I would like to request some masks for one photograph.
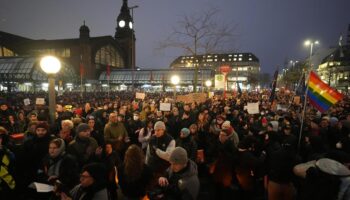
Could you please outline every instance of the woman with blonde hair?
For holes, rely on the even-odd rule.
[[[121,189],[122,195],[129,199],[142,199],[146,194],[146,192],[149,186],[151,181],[152,175],[150,168],[145,164],[145,157],[143,152],[141,148],[136,145],[131,145],[126,151],[123,164],[118,171],[119,183]]]
[[[66,145],[68,145],[73,139],[75,135],[74,129],[74,125],[72,121],[67,119],[68,120],[62,120],[61,123],[61,128],[62,128],[58,134],[58,137],[64,140]]]

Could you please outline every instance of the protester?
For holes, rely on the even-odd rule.
[[[83,123],[80,123],[76,129],[77,134],[73,141],[70,142],[67,149],[67,152],[75,157],[77,160],[79,168],[80,170],[86,163],[87,165],[90,161],[91,163],[92,158],[95,154],[98,145],[95,139],[91,137],[90,136],[90,128],[87,124]]]
[[[147,148],[146,157],[145,163],[151,168],[156,175],[157,176],[164,174],[165,171],[169,165],[169,158],[171,153],[175,147],[175,140],[167,133],[166,132],[166,127],[164,123],[165,122],[159,121],[155,123],[154,128],[155,134],[151,136],[151,138]]]
[[[150,168],[145,164],[144,160],[145,160],[143,151],[137,146],[133,143],[127,150],[125,154],[124,161],[123,165],[118,169],[118,176],[120,188],[123,195],[125,197],[128,199],[141,199],[146,196],[146,191],[149,189],[152,177],[152,172]]]
[[[108,193],[106,186],[106,176],[107,178],[105,167],[101,164],[96,163],[92,163],[84,166],[81,174],[80,175],[80,184],[76,185],[68,194],[64,192],[60,192],[61,200],[97,200],[109,200]]]
[[[169,168],[165,177],[160,177],[158,181],[159,185],[164,188],[164,194],[166,199],[173,200],[177,199],[184,200],[193,200],[197,199],[198,194],[200,185],[197,172],[197,166],[193,161],[188,158],[186,150],[181,147],[176,147],[172,152],[169,159],[170,164],[171,164]]]

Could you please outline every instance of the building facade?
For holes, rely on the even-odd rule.
[[[135,62],[135,37],[133,27],[133,20],[130,13],[127,0],[123,0],[123,3],[117,21],[115,36],[105,36],[91,37],[89,27],[84,23],[79,30],[79,38],[52,40],[36,40],[0,31],[0,58],[6,58],[8,62],[10,58],[19,56],[24,57],[33,57],[39,59],[44,55],[48,54],[56,56],[62,61],[68,64],[76,74],[81,75],[86,80],[94,80],[98,79],[100,73],[109,67],[111,70],[118,69],[131,69]]]
[[[231,70],[227,75],[228,88],[234,87],[237,82],[242,83],[246,86],[249,82],[252,85],[258,85],[258,77],[260,73],[260,67],[259,60],[254,54],[250,53],[229,53],[227,54],[210,54],[191,56],[181,56],[177,58],[171,63],[170,67],[173,69],[193,69],[197,67],[199,70],[204,69],[209,69],[214,70],[216,74],[220,74],[220,67],[225,66],[229,66]]]
[[[328,55],[323,59],[317,70],[318,74],[323,81],[327,83],[332,87],[343,92],[350,92],[350,24],[348,28],[347,38],[347,42],[343,45],[341,39],[339,42],[339,46],[336,48]]]

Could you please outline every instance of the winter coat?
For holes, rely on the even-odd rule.
[[[173,172],[169,167],[168,172],[167,170],[168,174],[167,179],[168,177],[169,184],[166,190],[166,195],[167,199],[189,200],[196,200],[199,192],[200,184],[198,177],[197,165],[191,160],[188,160],[187,166],[183,169],[177,173]]]

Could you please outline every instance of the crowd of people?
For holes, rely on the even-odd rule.
[[[350,99],[347,95],[325,113],[321,113],[308,104],[303,112],[302,103],[292,101],[294,93],[280,90],[272,103],[268,100],[269,91],[236,93],[225,96],[219,94],[200,102],[178,102],[168,93],[147,93],[145,99],[136,99],[134,92],[88,93],[83,94],[71,92],[58,96],[54,124],[50,124],[48,107],[44,105],[35,105],[35,98],[47,98],[47,93],[0,93],[0,199],[60,199],[65,200],[166,199],[181,199],[186,200],[205,199],[280,200],[309,199],[346,200],[350,199]],[[259,113],[249,114],[245,108],[248,102],[259,102]],[[160,103],[171,103],[171,111],[160,110]],[[42,183],[53,187],[51,191],[38,192]]]

